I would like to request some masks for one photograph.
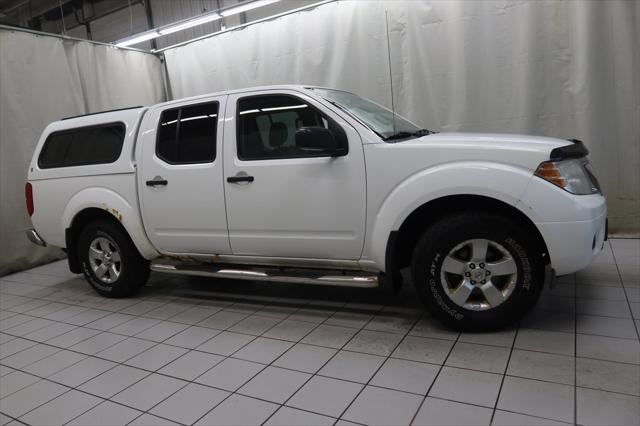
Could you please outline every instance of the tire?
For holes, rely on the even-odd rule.
[[[122,298],[131,296],[146,284],[150,273],[149,262],[141,256],[126,233],[117,225],[103,220],[90,223],[81,231],[78,242],[78,256],[80,260],[85,278],[98,294],[111,298]]]
[[[462,331],[490,331],[506,327],[521,319],[538,300],[544,283],[544,261],[535,239],[529,235],[514,221],[499,215],[488,213],[459,213],[443,219],[428,228],[417,243],[412,260],[412,273],[414,282],[429,311],[448,327]]]

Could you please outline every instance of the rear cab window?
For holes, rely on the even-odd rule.
[[[120,157],[126,132],[124,123],[118,122],[62,130],[51,133],[46,139],[38,159],[38,166],[42,169],[56,168],[113,163]]]
[[[157,133],[156,150],[156,156],[168,164],[186,164],[211,163],[216,159],[216,138],[219,106],[218,102],[211,102],[202,104],[186,106],[163,111],[161,115]]]

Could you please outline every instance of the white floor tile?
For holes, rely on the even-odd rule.
[[[575,357],[552,354],[514,349],[511,355],[507,372],[508,375],[572,385],[574,384],[575,378]]]
[[[263,369],[264,365],[248,361],[240,360],[231,358],[227,358],[199,377],[195,381],[199,383],[230,391],[235,391]]]
[[[330,378],[326,378],[315,376],[300,389],[286,404],[289,406],[333,417],[338,417],[347,408],[363,387],[362,385]]]
[[[80,386],[78,389],[85,392],[105,398],[110,398],[150,374],[145,371],[122,365],[119,365],[114,368],[96,377]]]
[[[184,424],[190,425],[194,423],[209,411],[225,399],[230,394],[228,392],[201,385],[191,383],[178,391],[154,407],[149,413]]]
[[[333,425],[336,420],[337,419],[317,414],[284,406],[283,406],[266,421],[265,425],[270,426],[292,426],[309,425],[326,426]]]
[[[388,388],[425,395],[430,387],[439,371],[439,367],[435,365],[405,360],[389,358],[380,369],[373,378],[370,383],[376,386]]]
[[[237,391],[238,393],[276,403],[282,404],[302,386],[311,376],[310,374],[274,367],[267,367],[254,377]]]
[[[176,392],[187,384],[187,382],[157,374],[152,374],[133,384],[129,387],[123,390],[111,398],[113,401],[139,410],[146,411]]]
[[[190,351],[165,366],[158,371],[160,373],[190,381],[201,375],[225,359],[224,357],[212,354],[196,351]]]
[[[488,425],[491,423],[492,409],[429,397],[424,402],[416,416],[415,420],[412,424],[418,426],[422,425],[437,426]]]
[[[392,354],[392,357],[422,362],[427,362],[435,364],[442,364],[453,346],[454,342],[449,340],[439,339],[425,338],[414,336],[406,336]]]
[[[263,423],[278,407],[278,405],[271,403],[239,395],[232,395],[220,404],[195,424],[200,425],[205,425],[209,426],[222,425],[250,425]]]
[[[576,364],[577,386],[590,388],[607,391],[623,393],[640,396],[640,365],[619,363],[606,361],[582,358],[576,358]]]
[[[548,418],[569,423],[574,421],[574,388],[571,386],[526,379],[511,377],[507,376],[505,378],[498,402],[497,408],[509,411],[535,416]]]
[[[457,342],[448,357],[445,365],[450,366],[503,374],[506,368],[510,350],[506,348],[484,345],[473,344],[461,342]]]
[[[279,366],[310,373],[315,373],[338,351],[335,349],[308,345],[299,343],[295,345],[277,359],[273,364]]]
[[[443,367],[437,378],[429,394],[431,396],[466,403],[489,407],[493,407],[498,396],[500,386],[502,379],[501,375],[477,371],[448,367]]]
[[[577,423],[583,425],[637,425],[640,414],[640,398],[634,396],[630,396],[588,389],[577,388]]]
[[[140,411],[114,403],[109,401],[105,401],[68,423],[69,426],[118,426],[127,424],[142,414]]]
[[[367,425],[394,425],[409,424],[414,415],[417,411],[423,399],[421,396],[371,386],[367,386],[353,402],[343,416],[344,419]]]
[[[91,409],[103,401],[102,399],[75,390],[71,390],[28,413],[21,417],[19,420],[31,425],[50,425],[63,424]]]

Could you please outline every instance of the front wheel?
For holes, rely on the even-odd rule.
[[[541,251],[537,247],[536,241],[515,222],[502,216],[486,213],[462,213],[444,219],[427,229],[417,245],[412,260],[412,272],[415,284],[429,311],[449,327],[464,331],[488,331],[506,327],[522,318],[536,302],[541,292],[544,279],[544,264]]]
[[[131,296],[146,284],[150,273],[148,261],[141,256],[126,233],[116,225],[106,221],[96,221],[85,227],[80,234],[78,244],[79,256],[82,266],[83,273],[86,279],[96,292],[106,297],[119,298]]]

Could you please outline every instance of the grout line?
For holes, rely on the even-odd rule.
[[[335,313],[340,311],[340,308],[344,308],[346,303],[336,310],[332,314],[325,318],[319,323],[318,323],[311,329],[300,339],[296,343],[286,341],[293,344],[286,350],[281,354],[274,359],[268,364],[249,379],[243,383],[234,391],[229,394],[225,399],[215,406],[203,414],[195,423],[201,420],[221,404],[233,395],[237,394],[237,391],[258,375],[264,371],[267,367],[272,366],[274,362],[281,358],[285,354],[299,343],[301,343],[305,338],[311,334],[321,326],[326,325],[326,321],[335,315]],[[294,392],[286,399],[284,403],[280,404],[280,407],[277,409],[269,416],[265,419],[265,423],[270,418],[283,406],[301,389],[315,376],[315,372]],[[301,307],[297,310],[282,320],[280,323],[284,321],[304,309],[309,310],[304,307],[309,305],[308,304]],[[258,338],[254,339],[228,356],[227,358],[233,358],[233,355],[240,351],[249,344],[257,339]],[[338,351],[335,352],[333,356],[326,361],[320,369],[316,370],[316,373],[333,358]],[[198,376],[195,380],[205,374],[206,372]],[[354,337],[359,331],[359,330],[354,333]],[[252,396],[251,398],[261,399]],[[271,400],[267,402],[273,403]],[[316,346],[323,347],[318,345],[312,345]],[[304,372],[308,375],[310,373]],[[272,327],[273,329],[277,324]],[[278,338],[273,340],[279,340]]]
[[[577,346],[578,334],[577,330],[578,324],[578,317],[577,306],[574,313],[574,354],[573,352],[574,360],[574,371],[573,394],[573,423],[576,424],[577,422],[577,393],[576,389],[577,385],[577,353],[578,355]],[[574,282],[574,299],[577,305],[577,289],[576,276],[574,272],[573,276]]]
[[[506,377],[508,377],[507,373],[510,362],[518,335],[520,328],[520,323],[518,323],[516,327],[516,331],[512,340],[507,361],[505,365],[500,384],[494,405],[490,421],[490,424],[493,424],[494,419],[497,408],[502,391],[504,383]]]
[[[631,302],[630,302],[626,287],[624,284],[624,281],[617,262],[615,252],[612,245],[609,243],[610,248],[612,252],[617,271],[618,275],[618,279],[620,280],[625,296],[630,315],[631,315],[631,320],[636,331],[636,335],[640,341],[640,331],[633,315],[633,311],[631,307]]]
[[[459,332],[453,344],[449,350],[438,370],[423,399],[419,405],[417,410],[412,417],[409,424],[413,424],[417,416],[418,415],[436,382],[446,363],[453,350],[459,341],[460,337],[462,336],[462,332]]]
[[[397,342],[393,348],[385,358],[385,359],[378,367],[375,371],[347,406],[340,414],[337,419],[341,419],[366,388],[370,385],[371,380],[377,375],[380,370],[387,362],[395,351],[404,341],[411,331],[419,321],[422,317],[422,314],[415,319],[402,338]],[[354,339],[357,334],[355,334],[352,337],[341,349],[342,350]],[[377,317],[373,316],[375,317],[371,318],[363,328],[364,329],[372,321]],[[338,354],[341,351],[338,351],[334,356]]]

